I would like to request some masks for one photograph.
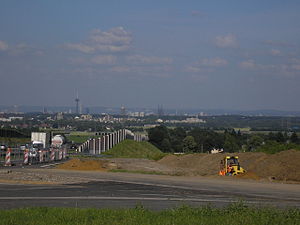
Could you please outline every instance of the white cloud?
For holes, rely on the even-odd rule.
[[[291,67],[292,69],[300,71],[300,64],[293,64]]]
[[[215,58],[211,58],[203,59],[200,63],[201,65],[206,66],[213,67],[217,67],[226,66],[228,64],[227,60],[226,60],[222,58],[217,57]]]
[[[98,29],[96,29],[91,32],[91,36],[90,39],[94,42],[99,44],[108,45],[128,45],[131,43],[132,39],[131,34],[122,27],[115,27],[117,28],[113,28],[106,32]]]
[[[197,62],[191,63],[190,65],[186,66],[185,71],[193,73],[207,73],[215,71],[216,68],[221,67],[228,65],[228,61],[224,59],[219,57],[214,57],[216,58],[206,58],[201,60]]]
[[[255,64],[254,60],[251,59],[249,60],[244,61],[239,64],[240,66],[241,67],[245,69],[252,69],[256,68],[256,64]]]
[[[132,37],[130,32],[126,31],[123,27],[116,27],[106,31],[102,31],[98,29],[93,30],[90,34],[87,40],[81,43],[68,43],[64,45],[69,49],[71,49],[79,51],[84,53],[107,52],[114,53],[119,52],[123,52],[129,49],[132,41]]]
[[[277,49],[271,49],[270,51],[271,55],[276,56],[277,56],[281,55],[281,51]]]
[[[252,59],[247,60],[240,63],[239,66],[244,69],[247,70],[253,70],[259,72],[263,74],[271,75],[282,76],[292,77],[300,75],[300,60],[295,58],[294,59],[290,59],[287,63],[277,64],[263,64],[257,63]]]
[[[271,40],[267,40],[262,42],[264,43],[264,44],[277,47],[293,47],[296,46],[292,43],[290,43],[286,41],[277,41]]]
[[[8,45],[3,41],[0,40],[0,51],[4,51],[8,49]]]
[[[172,59],[167,57],[156,57],[152,56],[148,57],[149,56],[136,55],[126,56],[126,61],[133,64],[139,64],[137,65],[144,64],[170,64],[172,63]]]
[[[124,73],[131,72],[131,68],[127,66],[115,66],[111,68],[110,69],[111,72]]]
[[[70,49],[77,50],[84,53],[92,53],[96,50],[95,49],[94,47],[83,44],[77,43],[79,44],[75,44],[69,43],[65,45],[66,47]]]
[[[116,61],[116,57],[112,55],[98,55],[94,57],[91,60],[91,62],[97,64],[101,64],[105,65],[114,64]]]
[[[215,42],[216,46],[223,48],[237,47],[238,45],[237,39],[235,35],[231,34],[229,34],[222,36],[218,36],[215,38]]]
[[[290,63],[296,64],[300,64],[300,59],[296,58],[292,58],[290,61],[292,62]]]
[[[20,43],[14,46],[11,46],[9,50],[9,54],[14,55],[20,55],[24,54],[26,55],[31,54],[40,56],[44,55],[44,52],[41,50],[33,46],[31,46],[25,43]]]

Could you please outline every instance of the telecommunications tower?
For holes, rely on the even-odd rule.
[[[76,114],[79,114],[79,99],[78,92],[77,92],[75,100],[76,104]]]

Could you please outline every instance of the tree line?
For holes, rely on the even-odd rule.
[[[209,129],[193,128],[187,128],[179,127],[172,129],[165,126],[158,126],[148,130],[149,143],[150,142],[164,152],[204,153],[216,148],[217,149],[222,149],[226,152],[250,152],[259,151],[273,153],[289,149],[300,149],[300,140],[297,133],[277,132],[261,133],[263,134],[255,133],[256,134],[242,133],[240,130],[236,131],[233,129],[227,129],[224,131],[214,131]]]

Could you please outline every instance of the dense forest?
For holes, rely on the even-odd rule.
[[[299,138],[295,132],[273,132],[257,134],[242,133],[240,130],[236,131],[233,129],[227,129],[221,132],[217,132],[209,129],[193,128],[184,128],[180,127],[172,129],[162,126],[158,126],[148,130],[149,141],[164,152],[181,152],[188,153],[194,152],[201,153],[207,152],[215,148],[220,149],[224,149],[225,152],[247,152],[260,151],[270,153],[275,153],[283,150],[292,149],[300,149],[300,142]]]

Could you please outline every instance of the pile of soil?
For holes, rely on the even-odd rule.
[[[238,155],[241,166],[249,173],[240,177],[256,179],[265,178],[273,180],[296,181],[300,181],[300,151],[292,150],[288,150],[273,155],[262,153],[248,153],[226,154],[227,155]],[[224,158],[225,154],[191,154],[181,156],[169,155],[160,160],[159,163],[173,168],[178,171],[179,170],[186,175],[199,175],[204,176],[217,175],[219,170],[220,161]]]
[[[161,164],[160,164],[153,160],[144,159],[126,158],[115,158],[107,160],[108,159],[88,159],[76,158],[68,161],[63,164],[58,165],[56,168],[60,169],[75,170],[84,170],[107,171],[115,169],[133,171],[157,172],[159,172],[168,174],[172,174],[174,168],[170,168]]]
[[[106,161],[98,160],[84,159],[80,159],[74,158],[76,159],[72,159],[64,163],[57,166],[58,169],[77,170],[90,170],[103,171],[107,171],[107,165]]]

